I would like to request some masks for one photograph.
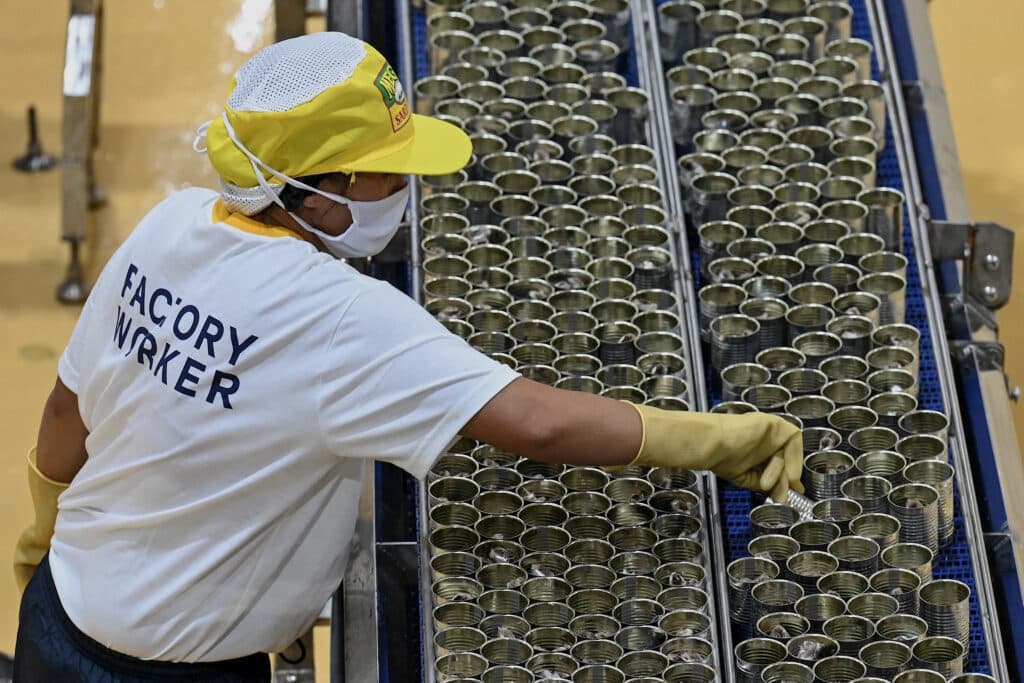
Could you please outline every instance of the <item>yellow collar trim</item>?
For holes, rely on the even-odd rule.
[[[229,212],[224,205],[222,200],[218,199],[213,207],[212,218],[214,223],[224,223],[248,233],[268,237],[288,237],[303,240],[302,236],[287,228],[265,224],[243,214]]]

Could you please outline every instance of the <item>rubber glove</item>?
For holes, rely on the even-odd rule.
[[[777,416],[761,413],[751,413],[739,415],[670,411],[632,404],[640,415],[644,431],[643,440],[638,454],[631,464],[655,467],[670,467],[694,470],[709,470],[740,487],[771,494],[775,501],[785,503],[790,489],[803,493],[803,486],[800,480],[803,462],[802,433],[796,426]]]
[[[36,466],[36,450],[34,447],[28,454],[28,480],[35,513],[35,520],[20,536],[15,549],[14,568],[19,591],[23,592],[38,565],[49,550],[52,536],[54,532],[58,509],[58,498],[68,485],[50,479],[41,473]]]

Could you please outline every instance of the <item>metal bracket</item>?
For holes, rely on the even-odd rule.
[[[932,220],[929,224],[929,235],[932,248],[932,256],[936,261],[962,260],[964,269],[964,288],[967,294],[992,310],[1002,307],[1009,299],[1011,288],[1014,235],[1013,231],[999,224],[990,222],[976,223],[964,223]]]
[[[354,0],[274,0],[275,22],[275,41],[281,41],[306,34],[306,17],[321,16],[325,18],[327,30],[344,32],[357,37],[364,37],[365,7],[371,4]]]
[[[310,680],[315,674],[314,638],[312,628],[282,652],[274,653],[274,670],[278,679],[286,681],[303,681]]]
[[[950,350],[954,360],[962,368],[971,367],[981,372],[995,370],[1003,370],[1005,358],[1005,347],[997,341],[972,341],[950,340]]]
[[[954,294],[942,295],[940,299],[949,339],[975,339],[979,330],[990,330],[994,333],[998,328],[996,313],[971,297],[963,297],[961,291]]]
[[[70,257],[64,280],[58,286],[57,297],[62,303],[79,304],[85,301],[89,288],[84,279],[80,247],[87,237],[89,225],[89,210],[103,206],[106,194],[95,185],[94,152],[99,140],[99,122],[102,72],[103,0],[71,0],[66,39],[63,79],[62,165],[61,178],[61,238],[69,244]]]
[[[1000,532],[984,533],[986,547],[992,569],[995,573],[1002,574],[1016,573],[1017,569],[1012,534],[1005,530]]]
[[[905,101],[908,109],[916,111],[923,111],[925,107],[924,89],[922,82],[918,80],[901,81]]]

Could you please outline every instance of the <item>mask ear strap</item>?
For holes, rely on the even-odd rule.
[[[212,121],[212,120],[205,122],[198,127],[197,132],[192,145],[193,149],[196,153],[203,154],[207,152],[207,133]]]
[[[252,153],[238,138],[225,113],[222,113],[222,119],[229,137],[232,141],[246,156],[250,163],[257,181],[267,197],[274,203],[287,211],[287,209],[278,195],[270,186],[259,167],[264,167],[269,173],[285,182],[292,179],[279,173],[274,169],[268,166]]]
[[[257,180],[267,196],[272,198],[272,201],[286,211],[288,211],[277,193],[273,191],[260,170],[261,167],[274,177],[280,179],[283,183],[315,193],[338,203],[348,204],[348,200],[340,195],[331,194],[283,174],[268,165],[252,153],[238,138],[225,113],[222,113],[222,119],[229,137],[232,141],[246,156],[250,162]]]

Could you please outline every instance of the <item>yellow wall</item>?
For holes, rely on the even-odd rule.
[[[23,482],[23,454],[33,444],[41,407],[55,376],[56,361],[78,314],[54,303],[53,292],[61,277],[66,252],[58,242],[58,173],[29,176],[13,173],[7,162],[24,150],[24,109],[30,102],[39,106],[43,139],[50,152],[59,153],[60,87],[67,0],[0,0],[0,49],[5,97],[0,98],[0,232],[4,240],[0,255],[0,423],[4,449],[0,463],[0,650],[12,651],[16,627],[17,598],[6,551],[28,519],[29,505]],[[213,115],[224,94],[229,74],[248,56],[244,43],[237,46],[228,31],[243,4],[258,8],[262,0],[107,0],[107,37],[101,149],[97,162],[99,178],[112,197],[108,207],[94,214],[96,230],[88,253],[93,274],[145,211],[168,192],[189,183],[210,185],[214,181],[203,159],[193,155],[190,146],[195,126]],[[932,8],[973,216],[1024,227],[1024,147],[1017,123],[1024,105],[1019,75],[1024,67],[1017,33],[1024,20],[1024,4],[1018,0],[934,0]],[[1024,382],[1023,325],[1013,329],[1003,329],[1012,376]],[[1010,320],[1024,312],[1024,293],[1018,292],[1001,319]],[[243,43],[248,36],[236,21],[235,37]],[[1024,431],[1018,409],[1018,431]],[[984,21],[975,17],[983,9]]]
[[[1019,28],[1024,20],[1024,4],[1018,0],[985,0],[979,3],[960,0],[935,0],[929,5],[954,127],[972,219],[998,222],[1012,228],[1024,230],[1024,138],[1020,133],[1021,111],[1024,100],[1021,74],[1024,69],[1024,57],[1019,49],[1020,37]],[[1016,278],[1010,302],[999,312],[1000,336],[1007,349],[1007,369],[1012,387],[1024,381],[1024,326],[1020,322],[1024,313],[1024,280],[1019,276],[1024,266],[1024,237],[1017,235],[1015,247]],[[1013,408],[1017,434],[1024,435],[1024,408],[1017,404]]]

